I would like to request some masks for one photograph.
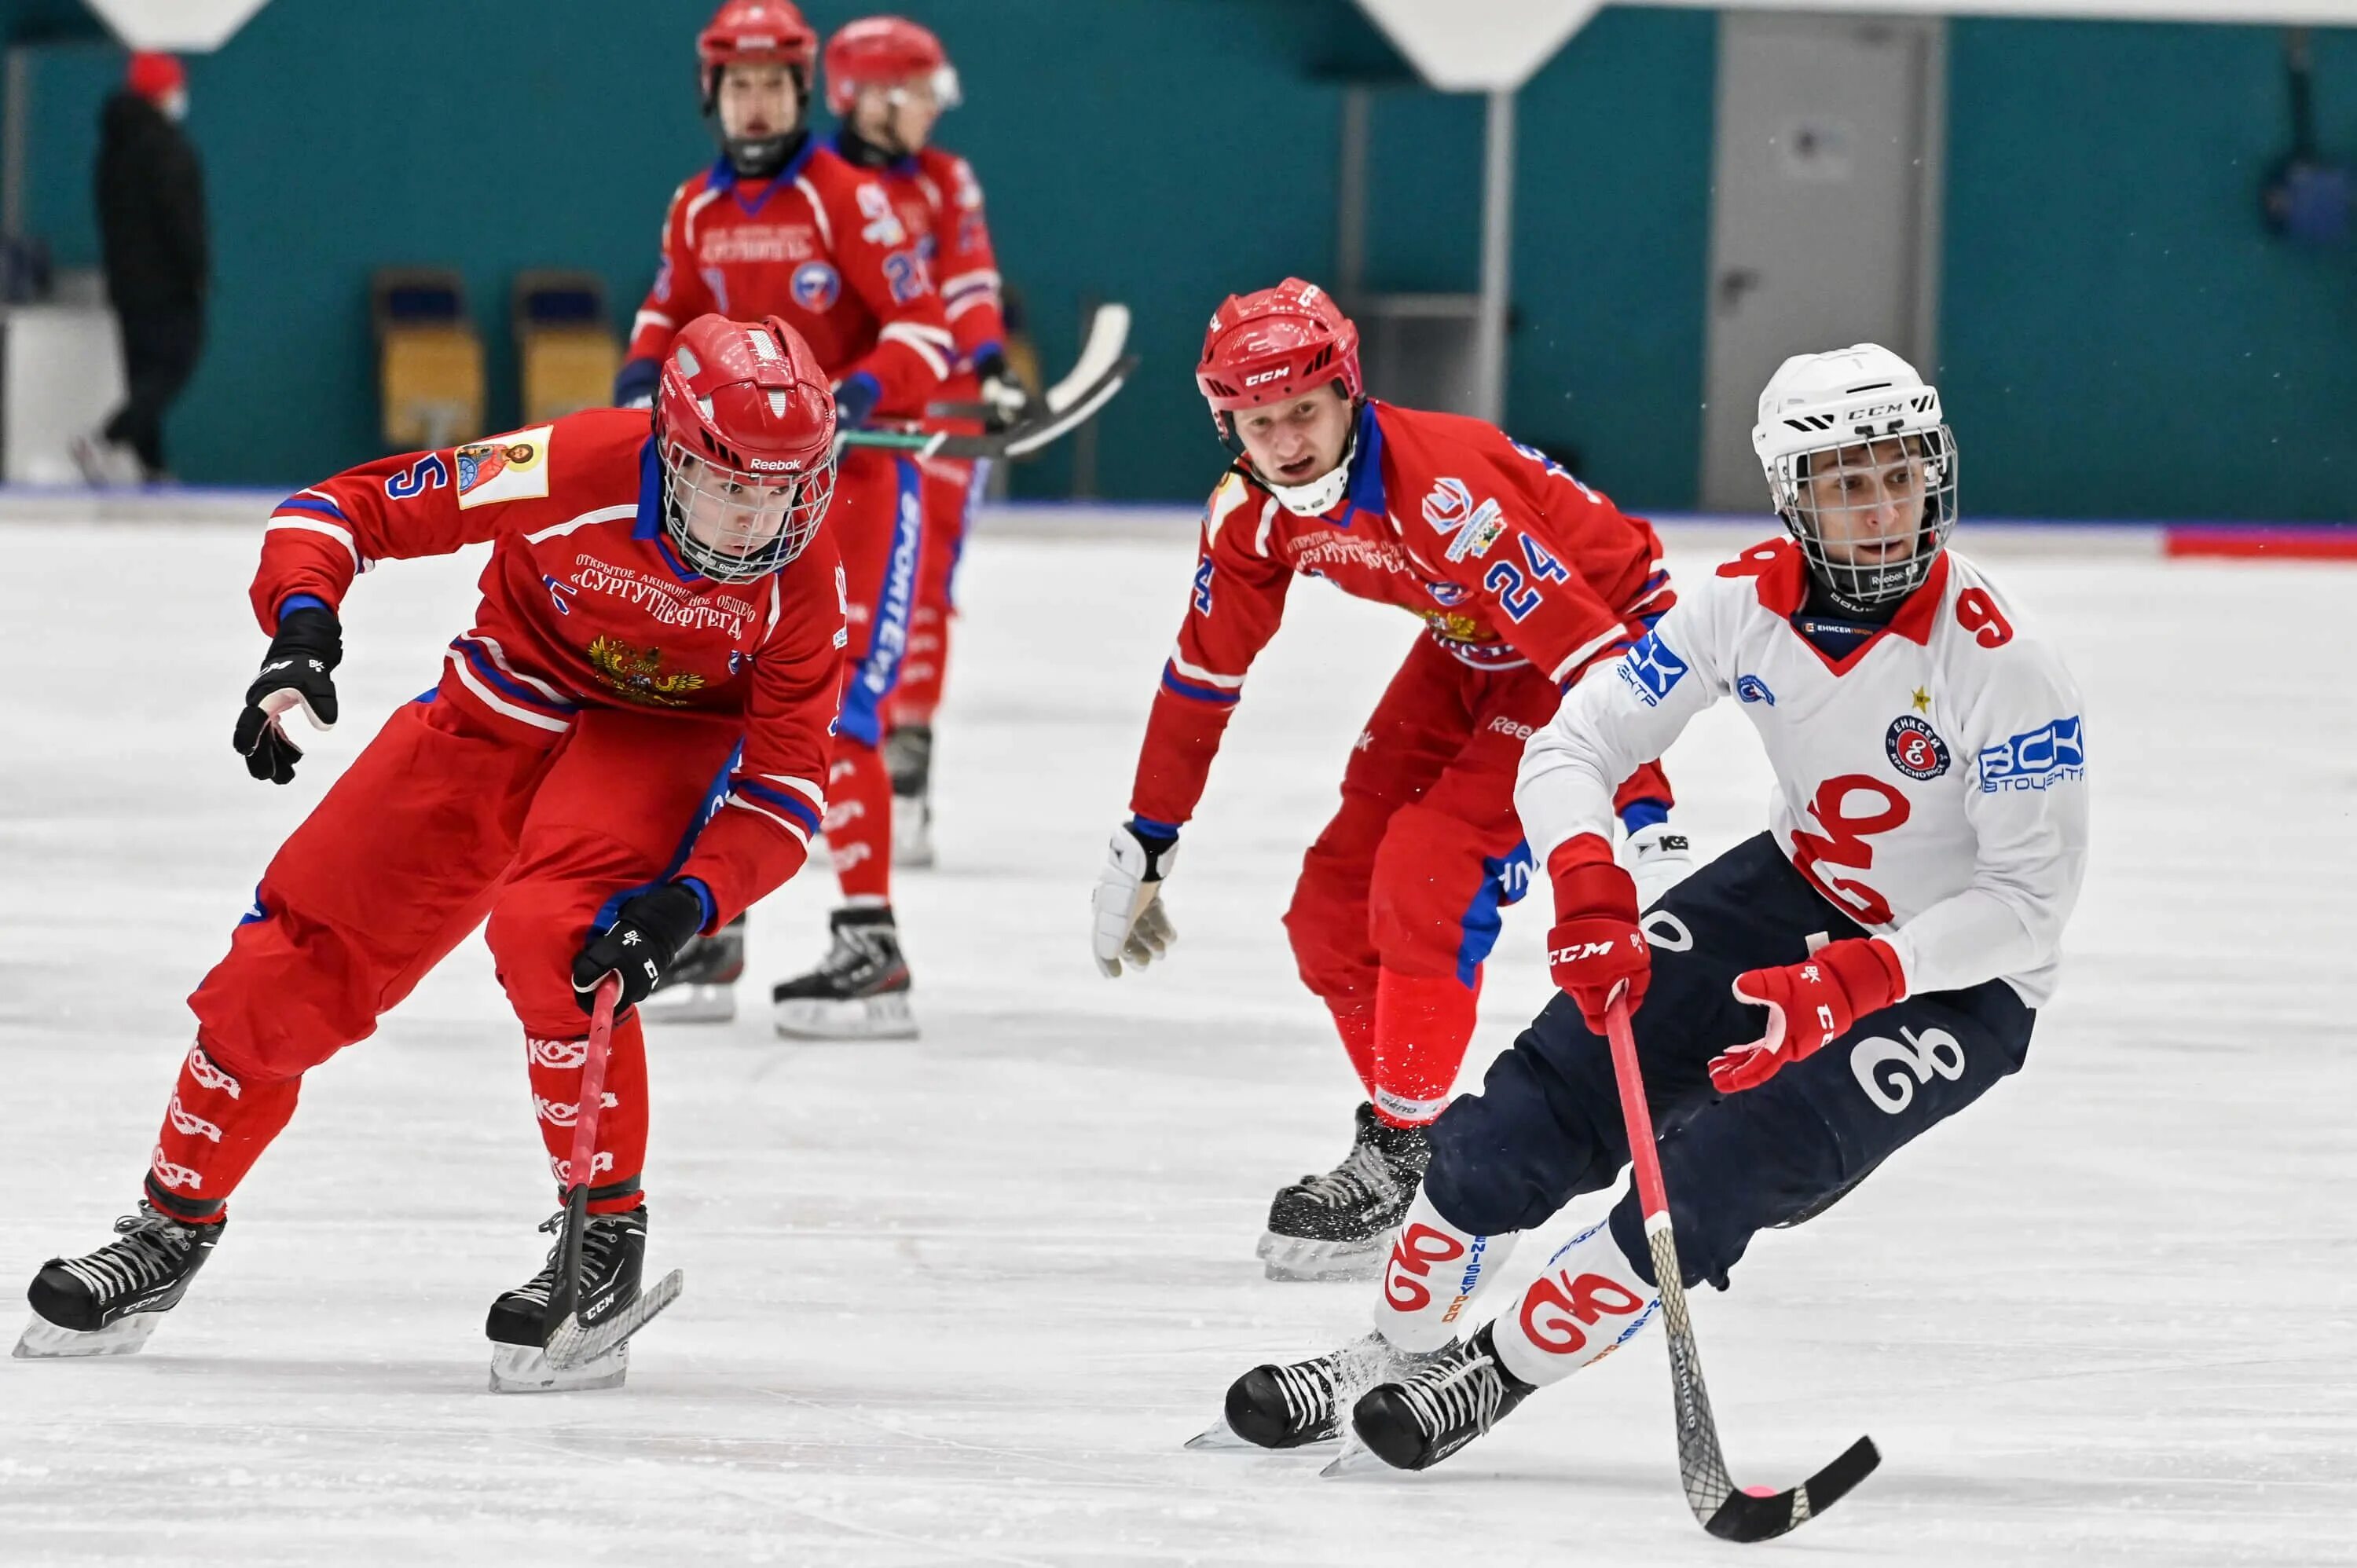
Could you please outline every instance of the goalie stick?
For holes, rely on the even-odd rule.
[[[1727,1471],[1705,1385],[1679,1265],[1657,1150],[1624,994],[1614,999],[1608,1009],[1607,1028],[1652,1265],[1660,1292],[1673,1378],[1681,1475],[1686,1498],[1698,1521],[1712,1535],[1736,1542],[1755,1542],[1779,1537],[1832,1506],[1876,1468],[1881,1456],[1870,1438],[1863,1437],[1798,1487],[1774,1493],[1737,1487]]]
[[[675,1300],[683,1288],[683,1275],[676,1269],[612,1317],[586,1328],[577,1318],[588,1198],[594,1173],[596,1132],[603,1106],[605,1079],[620,985],[619,978],[609,974],[600,984],[595,995],[582,1074],[568,1172],[574,1177],[565,1194],[565,1220],[559,1249],[558,1267],[547,1306],[544,1347],[549,1366],[560,1370],[571,1370],[615,1348]]]

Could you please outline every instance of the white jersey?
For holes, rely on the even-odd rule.
[[[1996,588],[1969,562],[1950,550],[1883,630],[1837,661],[1804,637],[1792,621],[1807,596],[1805,560],[1789,539],[1752,548],[1697,584],[1681,583],[1679,602],[1624,659],[1592,668],[1526,748],[1515,803],[1539,863],[1580,833],[1611,842],[1613,785],[1667,749],[1695,714],[1732,693],[1759,732],[1777,778],[1770,824],[1780,848],[1819,893],[1898,950],[1910,994],[1960,989],[2002,976],[2034,1008],[2052,993],[2061,932],[2081,888],[2088,837],[2082,697],[2054,649],[2025,630]]]

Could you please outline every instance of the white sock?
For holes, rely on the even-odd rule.
[[[1374,1317],[1376,1330],[1395,1348],[1417,1354],[1437,1350],[1472,1327],[1468,1309],[1507,1261],[1519,1237],[1517,1231],[1486,1236],[1462,1230],[1440,1217],[1426,1194],[1420,1189],[1386,1262]]]
[[[1492,1337],[1501,1361],[1517,1377],[1534,1385],[1551,1384],[1602,1357],[1634,1336],[1653,1316],[1660,1295],[1629,1262],[1603,1220],[1560,1247],[1512,1309],[1494,1321]]]

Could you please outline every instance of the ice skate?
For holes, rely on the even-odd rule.
[[[35,1314],[12,1353],[20,1359],[132,1354],[145,1345],[164,1313],[178,1304],[221,1234],[227,1221],[195,1226],[172,1219],[143,1200],[137,1212],[115,1222],[118,1240],[77,1259],[52,1259],[38,1271],[27,1294]]]
[[[1242,1448],[1289,1449],[1332,1442],[1341,1437],[1341,1414],[1361,1393],[1396,1372],[1409,1361],[1377,1335],[1370,1334],[1330,1353],[1296,1363],[1256,1367],[1237,1380],[1225,1394],[1222,1421],[1186,1444],[1190,1449]]]
[[[1271,1281],[1324,1281],[1372,1279],[1378,1273],[1386,1246],[1418,1190],[1430,1154],[1426,1127],[1394,1128],[1378,1121],[1370,1103],[1358,1106],[1353,1146],[1340,1165],[1327,1174],[1308,1176],[1276,1194],[1257,1252]]]
[[[732,1022],[736,1015],[736,985],[743,974],[747,917],[742,913],[712,936],[694,938],[638,1011],[645,1022],[669,1024]]]
[[[1517,1407],[1535,1388],[1516,1377],[1500,1362],[1494,1348],[1491,1326],[1486,1325],[1468,1341],[1449,1347],[1394,1380],[1382,1382],[1356,1400],[1351,1424],[1359,1441],[1384,1463],[1401,1469],[1422,1470],[1453,1455]]]
[[[883,753],[891,781],[893,865],[897,867],[928,868],[935,865],[930,789],[931,726],[911,725],[893,729],[885,736]]]
[[[628,1340],[576,1367],[563,1370],[551,1365],[546,1353],[548,1304],[559,1265],[564,1219],[562,1211],[541,1228],[560,1233],[542,1269],[526,1283],[500,1295],[490,1308],[485,1330],[492,1348],[490,1386],[494,1392],[566,1391],[619,1387],[628,1374]],[[647,1212],[643,1205],[623,1214],[589,1216],[583,1238],[579,1319],[586,1327],[604,1323],[630,1307],[639,1297],[646,1240]]]
[[[910,981],[889,908],[856,908],[837,910],[829,919],[834,946],[815,970],[773,988],[773,1023],[780,1036],[807,1039],[873,1039],[912,1038],[919,1033],[909,1005]]]

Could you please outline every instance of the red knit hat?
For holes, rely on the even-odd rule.
[[[172,53],[139,52],[131,56],[124,81],[131,91],[152,102],[185,88],[185,73],[181,62]]]

